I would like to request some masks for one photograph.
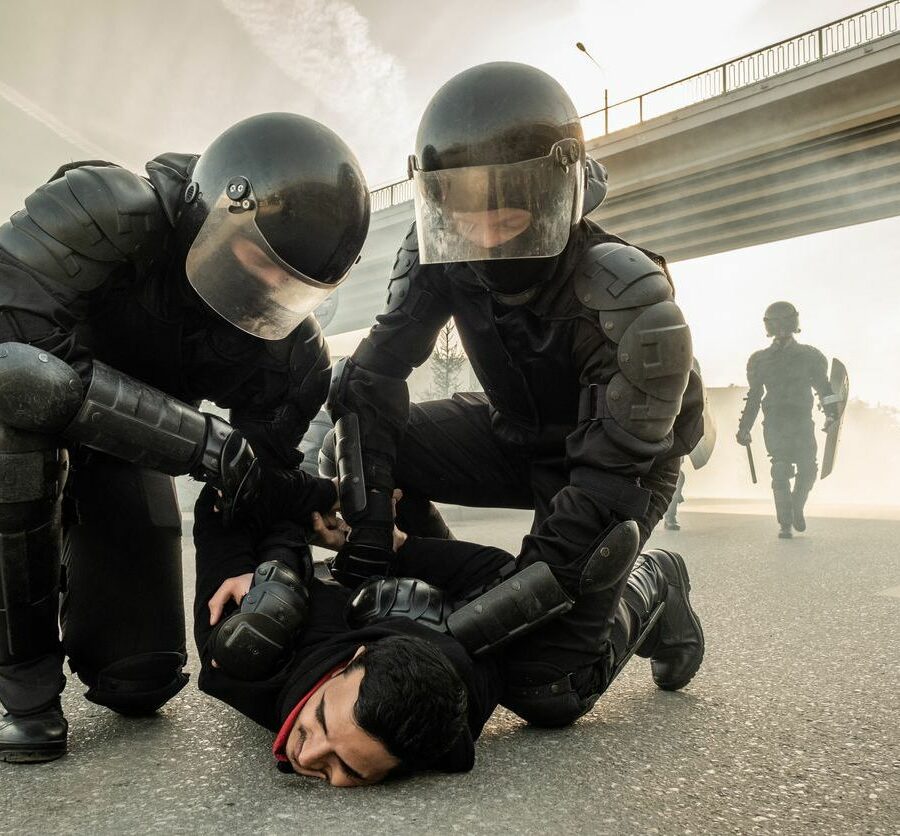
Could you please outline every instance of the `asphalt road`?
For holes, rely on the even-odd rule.
[[[681,533],[658,532],[651,545],[680,550],[686,556],[707,638],[706,663],[688,689],[672,695],[655,689],[646,660],[634,659],[591,713],[571,729],[550,732],[530,730],[511,714],[498,710],[478,744],[476,769],[464,776],[425,776],[381,787],[342,791],[278,772],[272,767],[269,734],[190,686],[153,719],[127,720],[82,700],[80,683],[71,680],[63,700],[71,723],[70,755],[55,763],[29,767],[0,764],[0,834],[249,833],[545,833],[626,834],[667,833],[900,834],[900,558],[900,521],[812,519],[808,533],[788,542],[776,540],[773,520],[759,516],[683,513]],[[515,549],[529,517],[510,511],[497,518],[454,523],[457,535]],[[192,587],[190,549],[186,549],[186,590]]]

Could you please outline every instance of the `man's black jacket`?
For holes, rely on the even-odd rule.
[[[211,665],[208,601],[225,579],[255,571],[266,538],[282,538],[299,535],[296,524],[272,525],[285,510],[270,502],[265,518],[225,530],[213,510],[214,493],[207,485],[196,503],[194,532],[197,582],[194,609],[194,631],[201,662],[199,689],[224,702],[275,733],[298,702],[325,674],[349,660],[360,646],[391,635],[413,635],[428,641],[443,653],[463,680],[468,694],[468,737],[440,766],[447,771],[463,771],[471,768],[474,756],[472,744],[497,705],[501,694],[501,677],[496,663],[490,660],[473,661],[457,640],[404,618],[390,618],[363,629],[351,630],[344,619],[344,610],[352,592],[333,583],[313,580],[310,591],[311,610],[308,626],[297,641],[293,657],[279,673],[269,679],[253,682],[234,679]],[[500,550],[454,541],[428,541],[427,549],[414,537],[400,551],[400,571],[441,586],[451,597],[486,581],[487,575],[510,557]],[[313,503],[294,496],[289,511],[294,520],[304,519],[304,513],[314,510]]]

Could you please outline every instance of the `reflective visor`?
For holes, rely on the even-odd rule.
[[[250,208],[245,209],[223,193],[207,217],[189,250],[186,260],[186,271],[189,282],[206,303],[225,319],[246,332],[267,340],[282,340],[333,291],[338,283],[326,284],[309,277],[291,267],[274,252],[254,221],[258,204],[252,199]]]
[[[427,172],[413,168],[415,207],[420,260],[423,264],[508,259],[551,257],[563,251],[583,200],[584,178],[584,152],[580,143],[573,140],[555,144],[549,155],[517,163],[447,169]]]

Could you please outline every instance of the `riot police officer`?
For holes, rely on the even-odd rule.
[[[737,442],[745,447],[751,443],[750,432],[761,406],[764,415],[763,426],[764,440],[771,462],[772,487],[780,538],[789,540],[793,535],[792,530],[805,531],[804,507],[817,475],[817,447],[812,416],[813,400],[812,389],[816,392],[829,423],[839,418],[839,406],[834,400],[825,356],[815,347],[798,343],[793,336],[800,331],[798,311],[790,302],[778,301],[768,306],[764,315],[766,334],[773,339],[770,346],[751,355],[747,367],[749,389],[736,436]],[[794,479],[793,491],[789,482]]]
[[[185,472],[216,483],[229,496],[246,481],[259,463],[292,469],[300,462],[296,447],[327,393],[330,362],[321,333],[310,312],[342,281],[357,258],[369,226],[369,194],[357,159],[340,138],[321,124],[296,114],[272,113],[246,118],[220,135],[202,155],[164,154],[148,163],[146,177],[98,160],[67,165],[25,200],[25,207],[0,229],[0,699],[8,713],[0,720],[0,759],[18,762],[50,760],[66,752],[67,724],[60,707],[63,655],[88,688],[86,698],[124,714],[152,713],[183,687],[185,652],[180,553],[181,519],[170,475]],[[333,484],[289,470],[308,482],[315,507],[326,511],[337,499]],[[195,410],[202,398],[229,409],[233,426]],[[57,626],[62,589],[62,641]]]
[[[663,259],[613,236],[582,216],[604,199],[605,170],[587,160],[580,120],[567,94],[555,80],[531,66],[492,62],[469,69],[447,82],[433,97],[422,118],[409,168],[414,185],[416,222],[400,247],[390,280],[386,309],[353,356],[336,367],[329,399],[332,418],[358,414],[368,495],[364,510],[348,515],[353,533],[332,565],[336,578],[351,587],[371,576],[395,574],[391,543],[391,489],[404,491],[397,510],[399,528],[418,534],[451,536],[431,500],[477,506],[535,508],[534,524],[516,560],[520,569],[544,560],[570,593],[587,554],[622,520],[636,520],[644,541],[671,501],[681,456],[693,447],[701,435],[702,383],[691,371],[691,340]],[[523,653],[513,674],[514,710],[547,724],[565,723],[587,708],[610,681],[609,626],[625,581],[584,597],[544,635],[540,662]],[[440,328],[452,317],[485,392],[410,406],[406,377],[431,354]]]

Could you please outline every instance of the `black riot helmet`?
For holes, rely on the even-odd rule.
[[[799,322],[799,313],[791,303],[784,301],[777,301],[768,306],[764,314],[764,322],[767,335],[771,337],[779,337],[784,338],[800,331]]]
[[[370,211],[369,192],[358,160],[337,134],[310,118],[291,113],[267,113],[244,119],[221,134],[198,159],[184,194],[184,203],[176,222],[176,239],[190,284],[208,305],[235,326],[262,339],[283,339],[339,285],[358,258],[368,230]]]
[[[566,91],[548,74],[525,64],[500,62],[478,65],[450,79],[431,99],[419,124],[415,154],[409,160],[409,173],[414,185],[419,252],[422,263],[471,262],[548,258],[561,253],[581,216],[586,175],[584,140],[579,117]],[[506,286],[504,292],[526,289]]]

